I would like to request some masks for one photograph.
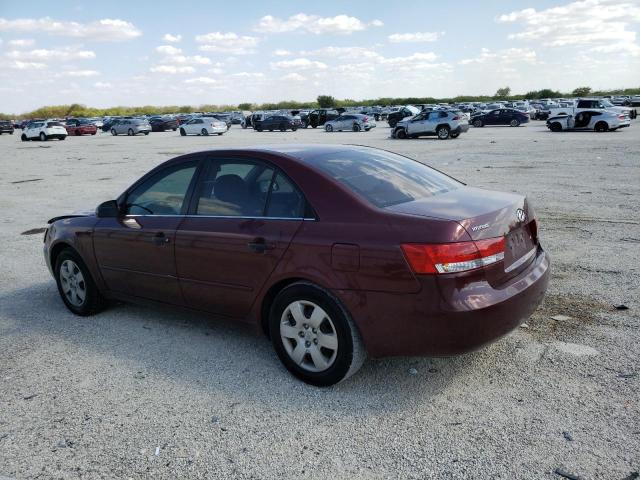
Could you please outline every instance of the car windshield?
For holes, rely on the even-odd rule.
[[[382,208],[432,196],[459,188],[461,183],[421,163],[399,155],[388,152],[368,150],[346,150],[313,157],[307,161],[329,175],[355,192],[377,207]]]

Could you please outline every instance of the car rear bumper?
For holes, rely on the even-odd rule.
[[[369,354],[373,357],[402,356],[448,356],[474,351],[502,337],[517,327],[533,313],[543,299],[550,277],[550,262],[547,254],[539,247],[535,260],[519,275],[498,288],[492,287],[487,281],[477,278],[465,283],[461,276],[439,277],[422,275],[419,279],[423,287],[418,294],[393,294],[377,292],[337,291],[336,293],[351,313],[359,327]]]

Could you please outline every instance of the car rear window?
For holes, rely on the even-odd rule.
[[[63,125],[59,122],[48,122],[47,125],[48,128],[58,126],[62,127]]]
[[[462,185],[460,182],[417,161],[389,152],[370,150],[346,150],[309,158],[308,162],[329,175],[379,208],[387,207],[429,197],[458,188]]]

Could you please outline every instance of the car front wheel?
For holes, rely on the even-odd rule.
[[[514,119],[510,121],[510,126],[513,127],[517,127],[521,124],[520,123],[517,119]]]
[[[597,132],[604,132],[608,131],[609,128],[607,123],[605,122],[598,122],[595,126],[594,130]]]
[[[46,135],[42,132],[41,132],[39,136],[40,141],[46,141],[47,139]]]
[[[269,318],[269,328],[271,339],[277,354],[284,365],[294,376],[307,383],[317,386],[329,386],[337,383],[354,374],[361,366],[366,358],[366,352],[358,330],[348,313],[334,296],[318,286],[305,282],[297,282],[287,287],[278,294],[271,308]]]
[[[80,257],[73,249],[67,248],[60,253],[56,259],[54,271],[59,293],[67,308],[74,313],[81,316],[86,316],[94,314],[103,309],[106,303],[96,286],[89,271]]]
[[[474,120],[473,125],[474,127],[478,127],[478,128],[483,126],[483,122],[481,120],[477,119],[478,120]]]
[[[328,124],[326,124],[325,127],[325,131],[328,132],[332,132],[333,130],[333,129],[332,125]]]

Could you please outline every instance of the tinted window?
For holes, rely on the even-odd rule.
[[[303,196],[287,178],[283,174],[278,173],[273,180],[266,210],[266,216],[270,217],[289,218],[302,218],[304,214],[305,201]]]
[[[262,163],[249,160],[215,160],[210,163],[209,170],[199,189],[196,215],[226,216],[263,216],[270,184],[273,176],[273,170]]]
[[[187,163],[177,166],[169,167],[159,172],[134,189],[127,197],[126,213],[137,215],[176,215],[181,214],[188,188],[196,169],[197,161]]]
[[[62,123],[58,122],[48,122],[47,124],[47,128],[48,127],[63,126]]]
[[[419,162],[392,153],[372,150],[352,150],[316,156],[310,159],[309,163],[318,168],[363,197],[377,207],[385,207],[428,197],[457,188],[461,185],[459,182]]]

